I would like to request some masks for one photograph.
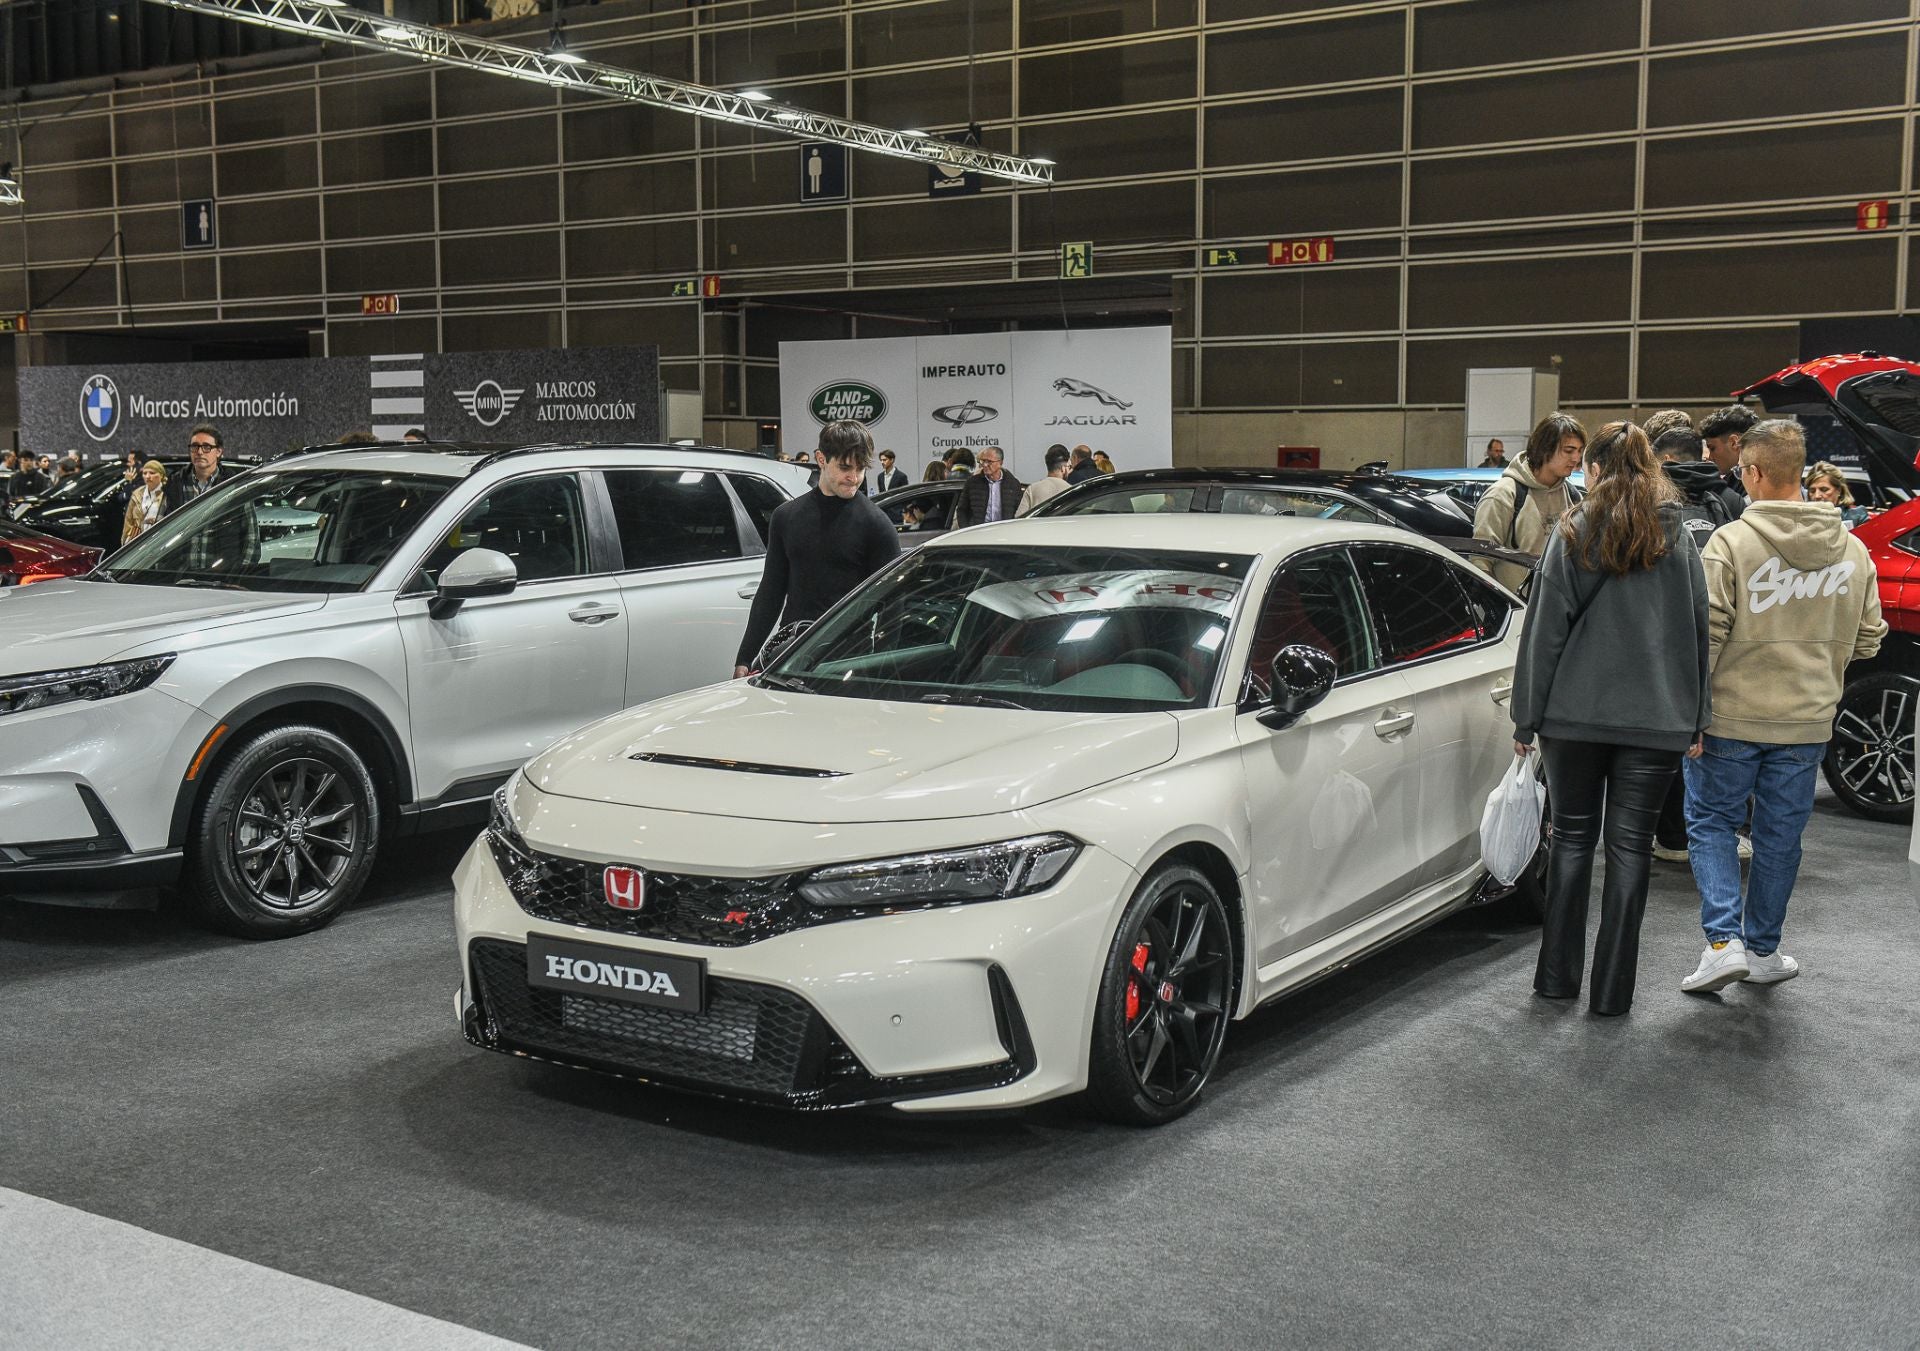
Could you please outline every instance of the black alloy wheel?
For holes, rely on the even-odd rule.
[[[1915,714],[1920,705],[1920,679],[1892,672],[1878,672],[1848,682],[1836,712],[1833,733],[1823,764],[1823,774],[1831,789],[1851,811],[1872,820],[1897,824],[1912,821],[1915,798]]]
[[[330,922],[361,890],[371,869],[379,834],[378,802],[370,775],[356,751],[338,735],[315,726],[290,726],[263,732],[248,739],[219,765],[202,804],[191,846],[189,879],[199,911],[215,926],[247,937],[272,938],[305,932]]]
[[[1214,885],[1200,872],[1184,865],[1165,865],[1150,876],[1126,908],[1108,956],[1097,1001],[1089,1064],[1089,1098],[1102,1114],[1128,1125],[1159,1125],[1181,1116],[1195,1104],[1217,1063],[1232,1010],[1235,975],[1232,940],[1226,909]]]

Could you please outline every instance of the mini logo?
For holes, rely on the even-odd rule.
[[[1082,380],[1061,377],[1053,382],[1053,389],[1070,397],[1095,399],[1104,405],[1124,410],[1133,407],[1132,402],[1123,400],[1107,391]]]
[[[490,379],[480,382],[471,390],[456,390],[454,395],[465,411],[483,426],[493,427],[510,415],[524,393],[524,389],[507,389]]]
[[[638,911],[643,908],[645,896],[645,876],[641,870],[627,866],[613,865],[605,868],[603,875],[603,890],[605,902],[614,908],[627,911]]]
[[[82,424],[88,435],[99,442],[109,439],[117,429],[120,421],[120,404],[116,385],[111,378],[100,373],[88,378],[83,385],[80,406]]]
[[[809,412],[823,425],[843,420],[872,426],[883,420],[887,412],[887,398],[880,389],[860,381],[848,379],[827,383],[814,392],[809,401]]]
[[[996,419],[1000,410],[969,400],[963,404],[949,405],[931,411],[930,416],[957,429]]]

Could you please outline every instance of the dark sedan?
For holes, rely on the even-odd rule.
[[[127,499],[122,490],[127,484],[123,463],[111,462],[88,468],[18,514],[17,521],[31,530],[109,552],[120,547]],[[161,459],[169,475],[188,472],[187,459]]]
[[[1090,479],[1051,498],[1032,514],[1039,516],[1091,513],[1218,513],[1313,517],[1399,526],[1436,539],[1472,538],[1472,516],[1441,486],[1378,470],[1334,471],[1242,468],[1167,468],[1129,471]]]

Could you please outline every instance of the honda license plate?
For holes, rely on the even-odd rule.
[[[704,1009],[705,961],[531,934],[527,946],[527,975],[530,986],[616,1001],[698,1013]]]

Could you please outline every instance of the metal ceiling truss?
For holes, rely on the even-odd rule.
[[[892,130],[735,93],[601,64],[563,51],[556,54],[370,13],[321,0],[150,0],[156,4],[443,65],[453,66],[761,129],[798,139],[828,141],[899,158],[944,165],[1020,184],[1043,185],[1053,181],[1052,161],[1017,157],[933,137],[921,132]]]

